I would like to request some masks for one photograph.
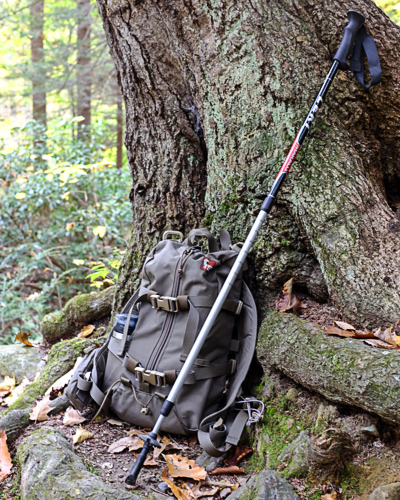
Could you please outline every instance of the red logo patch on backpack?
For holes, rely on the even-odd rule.
[[[202,261],[200,268],[202,270],[207,272],[210,271],[218,265],[218,262],[211,259],[205,256]]]

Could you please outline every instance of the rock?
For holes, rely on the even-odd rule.
[[[309,469],[309,451],[311,440],[311,438],[306,431],[302,431],[296,439],[291,443],[287,447],[278,459],[289,464],[285,470],[285,476],[290,477],[302,477],[306,476]]]
[[[61,342],[53,346],[49,354],[47,363],[41,372],[39,378],[34,382],[26,387],[21,396],[11,405],[9,409],[2,413],[2,416],[15,409],[25,409],[31,406],[38,397],[44,394],[51,385],[62,376],[72,369],[78,356],[82,355],[84,349],[92,345],[98,346],[104,344],[105,338],[88,339],[80,338],[75,338],[68,341]]]
[[[265,376],[263,380],[262,396],[265,401],[269,401],[270,400],[274,397],[275,393],[275,389],[274,382],[267,376]]]
[[[400,482],[390,484],[382,486],[375,489],[368,498],[368,500],[400,500]]]
[[[366,427],[362,428],[361,431],[362,432],[369,435],[376,437],[379,437],[380,435],[378,430],[376,426],[373,423],[373,425]]]
[[[294,388],[290,388],[286,395],[286,399],[287,399],[292,402],[295,402],[298,396],[298,391]]]
[[[213,457],[209,455],[204,451],[195,459],[195,461],[200,467],[204,467],[208,473],[209,472],[213,471],[216,467],[222,466],[223,462],[226,457],[226,454],[224,454],[220,457]]]
[[[4,427],[7,437],[7,441],[9,444],[15,440],[21,433],[24,428],[28,426],[29,422],[29,416],[30,410],[24,409],[26,410],[12,410],[2,418],[0,418],[0,429]]]
[[[107,316],[111,313],[113,300],[115,291],[115,286],[106,289],[100,292],[94,292],[87,294],[78,295],[69,300],[61,312],[50,313],[44,317],[41,323],[41,329],[43,336],[51,345],[63,339],[68,338],[83,326]]]
[[[250,498],[253,500],[295,500],[299,498],[294,492],[290,484],[286,481],[277,473],[271,470],[264,470],[261,473],[250,478],[245,485],[240,487],[226,498],[228,500],[232,500]]]
[[[21,495],[23,500],[64,500],[68,498],[79,500],[138,500],[144,498],[137,495],[107,485],[97,476],[89,472],[81,458],[75,453],[72,446],[61,432],[50,427],[42,427],[31,434],[19,445],[16,456],[21,468]]]
[[[28,378],[31,382],[35,377],[36,373],[41,371],[45,364],[42,360],[44,353],[40,351],[37,347],[30,347],[23,344],[14,344],[10,345],[4,345],[0,346],[0,376],[5,377],[5,376],[14,377],[17,385],[21,383],[24,377]]]

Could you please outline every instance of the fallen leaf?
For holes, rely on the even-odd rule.
[[[217,486],[213,486],[215,487],[205,485],[201,483],[199,483],[191,487],[192,494],[197,498],[198,498],[206,496],[212,497],[221,489]]]
[[[96,327],[93,325],[87,325],[81,329],[81,331],[78,335],[78,337],[87,337],[92,334]]]
[[[366,329],[364,330],[356,330],[354,333],[353,331],[354,335],[355,338],[364,339],[375,338],[374,334]]]
[[[9,406],[12,404],[20,397],[24,390],[26,386],[32,383],[25,376],[23,380],[18,386],[17,386],[13,389],[11,393],[8,397],[4,399],[3,403],[7,406]]]
[[[353,332],[344,330],[334,326],[329,326],[324,328],[326,329],[324,330],[326,334],[337,335],[344,337],[352,337],[354,336]]]
[[[161,479],[166,482],[171,489],[173,493],[178,500],[194,500],[196,498],[188,487],[185,482],[181,481],[180,480],[179,485],[175,483],[168,473],[168,467],[165,467],[161,475]]]
[[[154,459],[158,459],[161,453],[175,448],[170,439],[166,436],[164,436],[160,442],[161,446],[160,448],[155,448],[154,447],[153,454]]]
[[[143,465],[146,466],[157,466],[160,464],[153,458],[155,457],[147,456],[145,461]],[[136,458],[140,455],[138,454],[134,454],[135,458]]]
[[[326,494],[322,496],[321,495],[321,500],[337,500],[337,494],[338,493],[334,492],[331,494]]]
[[[171,454],[173,455],[163,455],[167,463],[168,471],[169,475],[174,478],[182,477],[189,478],[193,479],[197,481],[206,479],[207,473],[203,467],[199,467],[194,460],[191,460],[181,455]]]
[[[365,339],[364,342],[370,345],[381,348],[393,350],[399,350],[400,348],[396,346],[389,344],[381,340],[377,339]]]
[[[247,446],[237,446],[232,456],[224,460],[224,464],[228,466],[232,466],[237,465],[240,460],[250,453],[254,451],[253,448],[251,448]]]
[[[106,421],[111,425],[118,426],[123,426],[126,424],[123,422],[118,420],[112,419],[110,419]]]
[[[119,453],[123,451],[127,448],[129,448],[129,451],[135,451],[143,448],[144,442],[137,436],[127,436],[129,437],[122,438],[118,440],[110,445],[107,451],[109,453]]]
[[[0,385],[0,397],[3,397],[10,393],[14,388],[16,383],[15,378],[7,376],[6,375],[3,381]]]
[[[10,454],[7,445],[7,438],[6,433],[3,427],[0,432],[0,483],[8,476],[10,475],[13,466]]]
[[[52,391],[59,391],[63,389],[67,386],[73,375],[77,367],[80,363],[82,361],[83,357],[78,357],[73,368],[68,372],[53,383],[47,390],[45,394],[45,395],[49,395]]]
[[[340,328],[344,330],[356,330],[353,326],[345,322],[337,321],[333,322]]]
[[[232,466],[228,467],[219,467],[208,473],[211,475],[224,474],[236,474],[245,473],[245,471],[237,466]]]
[[[73,436],[73,444],[81,443],[82,442],[94,436],[94,434],[82,428],[79,428]]]
[[[379,338],[381,340],[387,342],[392,345],[395,346],[399,347],[400,345],[400,337],[397,336],[392,330],[393,330],[393,326],[391,326],[383,332],[382,333],[381,328],[374,332],[374,336]]]
[[[78,413],[78,411],[71,407],[68,407],[66,411],[63,420],[63,425],[67,426],[71,426],[79,424],[86,420],[85,418]]]
[[[32,407],[32,411],[30,414],[30,420],[36,421],[34,422],[47,420],[49,417],[47,414],[52,408],[49,406],[50,400],[49,396],[45,396],[33,409]]]
[[[298,315],[300,313],[300,309],[302,305],[301,301],[292,293],[294,278],[293,277],[283,285],[283,297],[276,303],[276,308],[282,312],[287,311],[293,309],[294,314]]]
[[[32,334],[21,331],[15,336],[14,342],[17,341],[21,342],[29,346],[35,347],[30,343],[31,342],[27,339],[32,336]]]

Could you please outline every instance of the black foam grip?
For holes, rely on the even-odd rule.
[[[136,483],[137,478],[141,469],[142,468],[148,454],[152,447],[150,441],[146,441],[141,452],[137,458],[134,465],[131,470],[125,481],[128,485],[135,485]]]
[[[364,16],[357,11],[349,10],[347,14],[349,21],[348,25],[344,28],[344,35],[342,40],[333,59],[339,61],[339,68],[343,70],[348,69],[349,65],[347,60],[349,56],[355,41],[358,32],[365,20]]]

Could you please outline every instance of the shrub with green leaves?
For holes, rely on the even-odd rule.
[[[15,132],[20,135],[17,149],[0,148],[0,193],[2,210],[0,216],[0,343],[9,343],[21,328],[37,337],[39,333],[38,325],[42,316],[52,310],[60,308],[75,294],[91,291],[106,279],[113,279],[113,272],[110,277],[98,275],[90,284],[87,273],[113,263],[114,270],[123,253],[131,226],[130,204],[127,200],[131,181],[127,166],[117,170],[111,158],[114,152],[106,147],[103,142],[105,131],[100,123],[92,127],[90,138],[80,142],[71,131],[76,124],[77,118],[62,120],[46,132],[33,122]]]

